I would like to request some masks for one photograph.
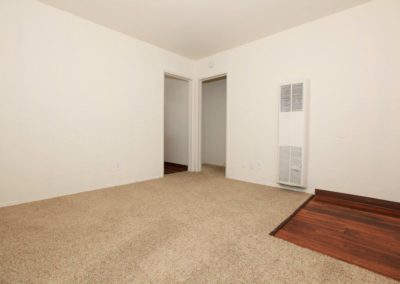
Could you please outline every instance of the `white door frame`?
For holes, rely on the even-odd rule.
[[[202,86],[204,81],[215,79],[225,76],[228,81],[228,73],[222,73],[220,74],[203,78],[196,80],[196,83],[191,87],[193,87],[190,98],[190,102],[189,115],[191,120],[189,124],[190,133],[189,140],[189,171],[199,172],[202,168]],[[227,165],[227,141],[228,137],[226,134],[226,167]],[[227,91],[227,102],[228,100],[228,89]],[[227,116],[226,118],[226,124],[227,122]]]

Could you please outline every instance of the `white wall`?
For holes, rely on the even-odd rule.
[[[280,83],[295,78],[309,78],[311,86],[309,154],[309,191],[318,188],[396,201],[400,201],[399,169],[400,153],[400,81],[399,77],[400,55],[400,0],[377,0],[348,10],[210,57],[200,61],[197,67],[198,76],[202,78],[228,72],[228,130],[227,177],[264,184],[276,185],[277,165],[277,149],[278,87]],[[214,61],[214,68],[209,67],[209,61]]]
[[[1,0],[0,8],[0,206],[105,187],[163,176],[163,116],[164,72],[167,71],[191,78],[194,70],[194,62],[35,1],[31,0]]]
[[[2,0],[0,7],[0,206],[132,182],[162,176],[163,146],[163,84],[165,71],[188,77],[193,76],[193,62],[155,47],[32,0]],[[398,77],[400,62],[400,0],[376,0],[363,5],[199,61],[197,65],[197,77],[202,78],[228,72],[227,173],[228,177],[275,186],[277,167],[277,91],[279,83],[295,78],[308,78],[311,84],[309,191],[318,188],[400,201],[400,189],[397,181],[400,156],[400,81]],[[214,68],[209,68],[209,60],[214,60]]]
[[[168,77],[165,77],[164,116],[164,161],[184,165],[188,165],[188,151],[189,123],[189,82]]]
[[[226,79],[221,79],[208,82],[204,82],[202,86],[202,163],[221,166],[225,166],[226,156]]]

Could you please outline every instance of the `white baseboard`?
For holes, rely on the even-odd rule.
[[[249,179],[245,179],[240,177],[230,176],[226,176],[227,178],[239,181],[245,182],[272,187],[278,189],[292,190],[293,191],[306,193],[313,194],[315,193],[315,190],[307,188],[305,189],[297,188],[295,187],[285,186],[272,181],[264,182],[260,182]]]
[[[41,197],[34,198],[30,198],[22,200],[11,201],[0,203],[0,208],[5,207],[28,203],[33,202],[55,198],[65,196],[86,192],[104,189],[126,185],[132,184],[145,181],[161,178],[164,176],[162,175],[156,175],[158,176],[148,177],[144,178],[133,181],[129,181],[121,183],[105,186],[100,187],[92,189],[84,190],[62,194],[45,196]],[[303,192],[313,194],[315,190],[309,189],[299,189],[285,186],[278,184],[274,182],[265,182],[261,183],[256,181],[239,177],[230,176],[226,176],[227,178],[239,181],[268,186],[279,189],[291,190],[299,192]]]
[[[4,202],[0,203],[0,208],[5,207],[13,206],[28,203],[50,199],[77,194],[85,192],[87,192],[105,189],[115,187],[133,184],[136,183],[150,180],[157,179],[163,177],[158,175],[159,176],[152,177],[148,177],[140,179],[133,181],[129,181],[121,183],[111,185],[103,186],[97,188],[85,190],[76,191],[76,192],[63,193],[54,195],[50,195],[33,198],[29,198],[21,200],[11,201]]]

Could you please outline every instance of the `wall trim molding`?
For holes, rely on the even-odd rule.
[[[92,189],[83,190],[79,190],[72,192],[68,193],[64,193],[56,195],[51,195],[33,198],[31,198],[20,200],[11,201],[0,203],[0,208],[2,208],[12,206],[25,204],[35,202],[51,199],[67,196],[94,191],[102,190],[117,187],[125,186],[141,182],[158,179],[163,177],[163,175],[158,175],[154,177],[150,177],[134,180],[136,181],[129,181],[111,185],[107,186],[104,186]]]

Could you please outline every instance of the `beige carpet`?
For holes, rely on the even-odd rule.
[[[220,168],[206,167],[202,173],[178,173],[160,179],[124,186],[90,192],[0,209],[0,283],[172,283],[177,282],[200,283],[396,283],[391,280],[363,269],[311,251],[270,236],[270,232],[304,201],[308,198],[306,194],[280,190],[258,185],[225,179]]]

